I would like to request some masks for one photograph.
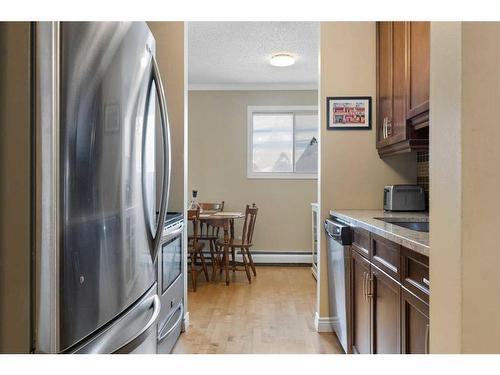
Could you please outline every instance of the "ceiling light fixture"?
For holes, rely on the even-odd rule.
[[[285,67],[293,65],[295,63],[295,59],[294,56],[288,53],[280,53],[271,56],[270,63],[272,66],[281,67]]]

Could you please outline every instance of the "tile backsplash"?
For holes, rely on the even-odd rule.
[[[426,198],[426,207],[430,206],[429,205],[429,151],[424,151],[420,152],[417,152],[417,184],[423,187],[425,192]]]

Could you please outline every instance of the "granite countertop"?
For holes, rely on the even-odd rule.
[[[427,212],[386,212],[382,210],[331,210],[330,215],[337,217],[344,221],[348,222],[352,225],[360,227],[417,252],[429,257],[429,233],[416,231],[375,219],[376,218],[389,218],[398,219],[401,221],[413,221],[428,222],[429,217]]]

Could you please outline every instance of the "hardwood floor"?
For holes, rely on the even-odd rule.
[[[206,283],[200,276],[196,292],[189,292],[190,327],[181,336],[172,353],[260,353],[264,354],[285,353],[344,353],[334,333],[316,333],[313,321],[316,302],[316,284],[309,267],[285,267],[263,266],[257,268],[257,277],[252,279],[252,284],[248,284],[245,273],[240,271],[232,275],[231,284],[227,287],[224,282]]]

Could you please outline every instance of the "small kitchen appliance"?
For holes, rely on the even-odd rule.
[[[384,187],[384,210],[389,211],[423,211],[426,209],[424,189],[420,186],[416,185],[392,185]]]

